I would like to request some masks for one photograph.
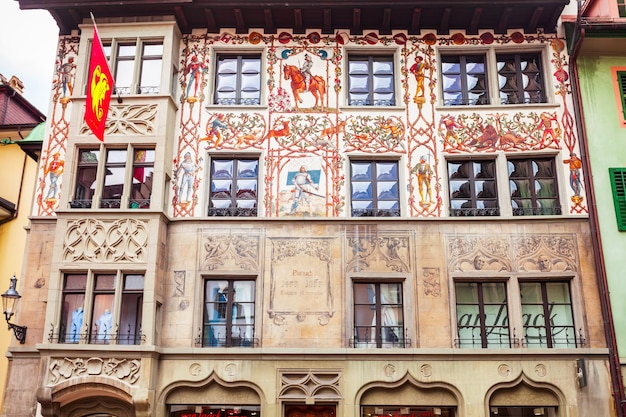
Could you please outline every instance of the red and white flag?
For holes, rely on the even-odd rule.
[[[95,23],[94,28],[89,70],[88,77],[86,105],[84,119],[94,134],[100,141],[104,141],[104,133],[111,95],[113,90],[114,82]]]

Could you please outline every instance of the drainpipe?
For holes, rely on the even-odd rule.
[[[591,165],[588,153],[588,140],[586,127],[583,115],[583,107],[580,92],[579,74],[577,64],[577,60],[586,32],[580,21],[580,2],[578,16],[573,35],[573,40],[569,57],[570,76],[576,117],[576,123],[579,133],[580,150],[584,168],[586,174],[584,180],[589,201],[588,205],[590,224],[590,230],[594,252],[595,269],[600,296],[600,302],[604,325],[605,336],[609,350],[609,364],[614,405],[619,417],[626,417],[626,401],[624,397],[624,387],[621,372],[619,353],[616,340],[604,258],[598,218],[596,198],[592,182]]]

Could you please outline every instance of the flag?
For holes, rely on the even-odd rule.
[[[93,38],[88,77],[86,105],[84,118],[86,123],[90,128],[94,134],[100,141],[104,141],[104,133],[111,95],[114,83],[108,63],[107,59],[94,22]]]

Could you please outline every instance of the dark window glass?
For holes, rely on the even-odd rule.
[[[258,160],[250,159],[213,159],[211,165],[210,192],[208,212],[209,216],[257,216],[257,211],[258,163]]]
[[[131,195],[129,203],[129,208],[150,208],[151,195],[153,184],[154,167],[155,155],[155,151],[150,149],[135,149],[133,156],[133,175],[132,180]]]
[[[407,347],[403,318],[402,283],[364,283],[354,283],[354,333],[353,346],[367,348]]]
[[[95,193],[97,182],[97,175],[100,152],[97,150],[92,149],[86,150],[84,149],[79,151],[77,170],[76,183],[73,201],[71,203],[71,208],[90,208],[92,205],[92,201]]]
[[[217,59],[215,82],[215,86],[214,103],[225,105],[260,105],[261,65],[261,59],[259,55],[219,55]]]
[[[547,99],[545,92],[541,63],[541,55],[536,53],[529,53],[525,54],[497,54],[497,60],[498,78],[500,98],[501,104],[516,104],[539,103],[545,103]]]
[[[395,106],[394,71],[393,56],[350,56],[348,64],[348,103],[352,106]]]
[[[447,56],[442,56],[442,78],[443,100],[444,105],[454,106],[457,105],[482,105],[489,104],[489,96],[486,65],[484,55],[451,55]]]
[[[513,215],[517,216],[526,215],[557,215],[561,214],[561,209],[558,197],[557,180],[553,158],[529,158],[527,159],[508,159],[509,185],[510,183],[511,200],[513,211]]]
[[[209,347],[254,347],[255,295],[255,280],[232,280],[205,280],[204,309],[202,339],[202,346]]]
[[[399,193],[398,165],[397,161],[351,161],[351,193],[352,217],[363,216],[375,217],[394,216],[400,216]]]
[[[101,208],[120,208],[125,179],[127,153],[127,149],[109,149],[106,154],[106,159],[104,177],[104,183],[101,202],[100,204]]]
[[[456,160],[454,161],[448,161],[448,166],[450,201],[450,212],[451,216],[495,216],[499,215],[499,210],[497,196],[496,173],[495,160]]]

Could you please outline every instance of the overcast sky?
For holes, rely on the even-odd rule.
[[[2,19],[0,26],[0,73],[8,79],[15,75],[24,83],[24,97],[47,117],[51,90],[51,85],[54,72],[54,64],[57,45],[58,29],[55,21],[47,11],[39,10],[20,10],[18,1],[12,0],[0,0],[0,15]]]

